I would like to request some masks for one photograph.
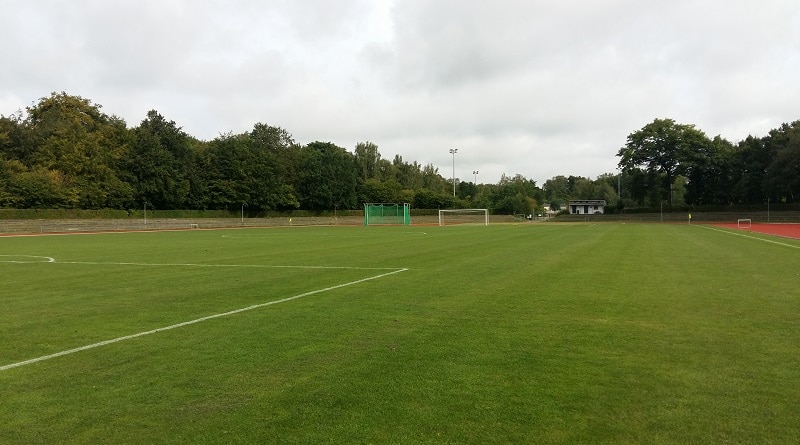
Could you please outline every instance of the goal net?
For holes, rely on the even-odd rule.
[[[752,223],[751,219],[738,219],[737,222],[737,227],[740,229],[751,229]]]
[[[439,226],[458,224],[472,224],[489,225],[489,214],[488,209],[454,209],[450,210],[439,210]]]
[[[364,226],[375,225],[410,225],[410,205],[407,203],[364,203]]]

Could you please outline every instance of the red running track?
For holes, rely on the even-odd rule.
[[[753,223],[749,229],[739,229],[736,223],[721,223],[719,224],[714,224],[714,226],[738,230],[778,236],[787,238],[800,239],[800,224],[790,224],[776,223],[772,224],[760,223]]]

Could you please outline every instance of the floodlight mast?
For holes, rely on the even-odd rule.
[[[453,188],[453,194],[454,198],[456,195],[456,191],[455,172],[455,152],[456,154],[458,150],[457,148],[455,149],[449,149],[449,151],[452,155],[453,160],[452,163],[453,172],[452,176]]]

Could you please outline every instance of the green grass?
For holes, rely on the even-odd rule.
[[[0,263],[0,366],[296,295],[300,298],[0,371],[0,443],[593,443],[793,443],[800,435],[800,241],[784,240],[774,244],[697,226],[616,224],[574,225],[512,225],[445,227],[318,227],[0,238],[0,260],[23,260],[18,255],[53,257],[56,262]],[[361,282],[403,268],[407,270]]]

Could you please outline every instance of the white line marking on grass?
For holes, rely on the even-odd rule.
[[[95,348],[119,342],[195,324],[213,319],[224,317],[276,304],[287,302],[312,295],[317,294],[374,280],[410,270],[406,268],[402,268],[385,273],[325,288],[311,291],[281,299],[253,305],[246,307],[203,317],[155,329],[99,342],[51,354],[11,364],[0,366],[0,371],[2,371],[35,363]]]
[[[5,254],[0,256],[0,262],[13,263],[26,263],[55,262],[55,258],[45,256],[27,255],[13,255]],[[18,260],[12,258],[30,258],[31,259]],[[13,259],[5,259],[7,258],[11,258]]]
[[[785,243],[772,240],[748,235],[731,231],[703,225],[695,225],[699,227],[732,235],[740,236],[751,239],[765,242],[779,245],[792,248],[800,248],[800,246]]]
[[[77,261],[59,261],[53,260],[49,262],[61,264],[90,265],[122,265],[127,266],[160,267],[174,266],[185,267],[210,267],[233,268],[239,267],[248,268],[284,268],[307,269],[330,269],[353,270],[395,270],[398,268],[384,267],[364,267],[342,266],[324,266],[290,265],[270,265],[248,264],[211,264],[189,263],[149,263],[127,262],[99,262]]]

